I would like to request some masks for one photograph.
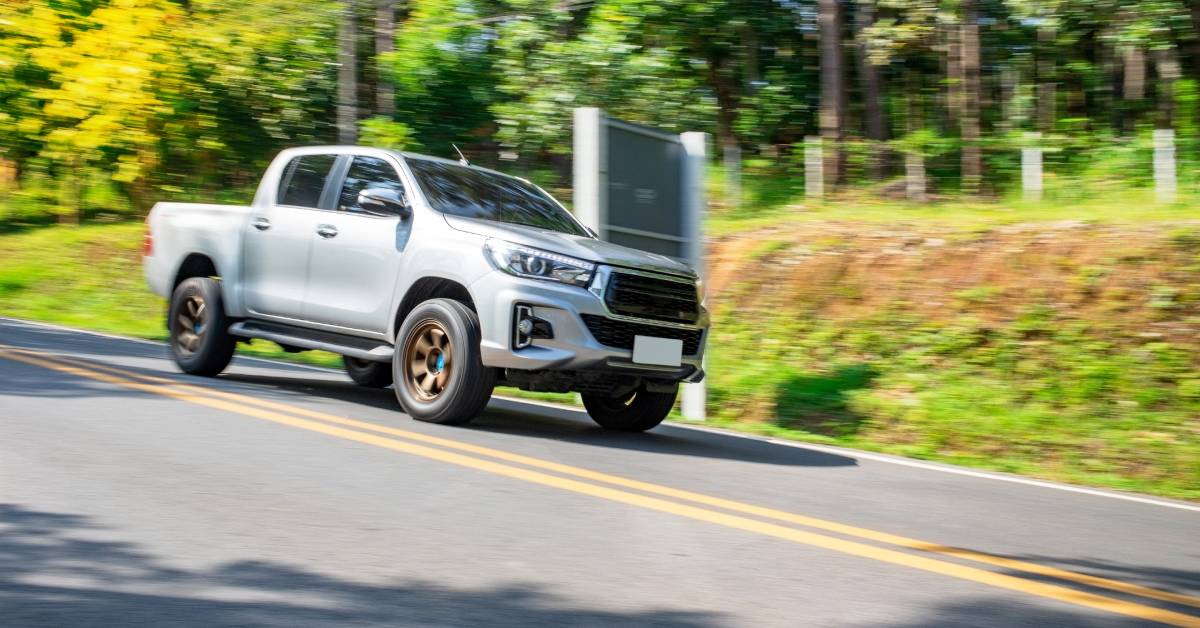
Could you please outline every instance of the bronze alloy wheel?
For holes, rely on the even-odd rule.
[[[209,318],[204,298],[198,294],[190,294],[179,309],[176,318],[179,327],[175,341],[180,354],[187,356],[192,354],[198,349],[207,330]]]
[[[413,396],[422,401],[427,402],[434,400],[445,390],[453,368],[451,340],[445,328],[438,321],[427,319],[418,324],[412,333],[407,337],[404,349],[405,363],[405,384]]]

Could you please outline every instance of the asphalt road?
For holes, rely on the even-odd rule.
[[[577,411],[498,398],[469,428],[416,423],[399,411],[391,391],[359,389],[340,373],[242,358],[215,380],[179,375],[160,345],[0,320],[0,626],[614,626],[1063,626],[1200,625],[1200,508],[1190,504],[1069,490],[833,449],[796,446],[667,424],[646,435],[605,434]]]

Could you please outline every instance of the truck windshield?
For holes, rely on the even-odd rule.
[[[416,158],[406,160],[431,207],[448,214],[540,228],[573,235],[586,236],[587,232],[560,206],[537,187],[515,178],[442,162]]]

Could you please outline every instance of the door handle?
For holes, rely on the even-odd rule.
[[[264,231],[270,228],[271,224],[267,218],[263,217],[256,217],[252,222],[252,226],[256,229],[260,231]]]
[[[321,224],[317,226],[317,234],[324,238],[330,238],[334,237],[338,234],[338,230],[334,225],[326,224]]]

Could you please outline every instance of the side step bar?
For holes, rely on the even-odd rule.
[[[260,321],[239,321],[230,326],[229,333],[236,336],[269,340],[280,344],[309,349],[323,350],[361,359],[383,362],[391,361],[394,351],[392,346],[375,340],[275,323]]]

